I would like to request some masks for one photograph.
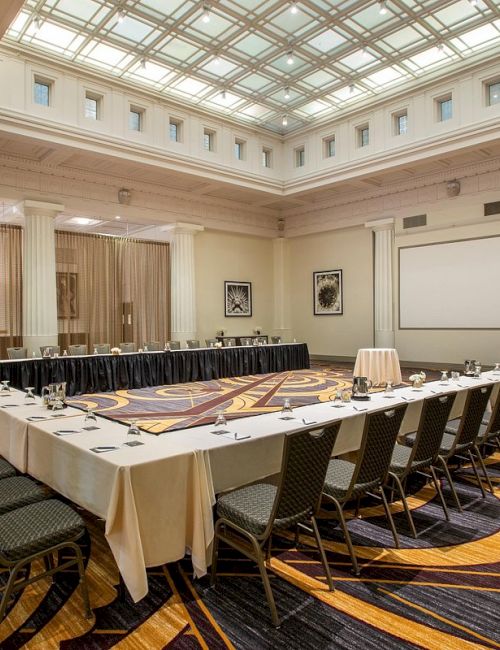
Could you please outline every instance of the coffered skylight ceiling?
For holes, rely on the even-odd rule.
[[[290,131],[392,91],[459,67],[482,56],[498,54],[500,46],[500,0],[387,0],[385,13],[380,12],[382,3],[371,0],[302,0],[296,3],[279,0],[220,0],[207,3],[191,0],[27,0],[3,40],[46,52],[73,63],[120,78],[127,82],[244,122],[277,131]],[[286,129],[281,125],[285,114],[288,122]]]

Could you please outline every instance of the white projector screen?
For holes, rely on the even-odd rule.
[[[400,329],[494,329],[500,327],[500,291],[498,286],[500,279],[500,236],[490,237],[403,248],[399,248],[399,315]]]

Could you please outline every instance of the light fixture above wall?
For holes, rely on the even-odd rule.
[[[459,195],[461,190],[461,186],[460,182],[456,180],[452,180],[447,182],[446,187],[447,196],[451,198]]]
[[[131,197],[131,193],[130,189],[122,188],[118,190],[118,199],[119,203],[123,205],[127,205],[130,203]]]

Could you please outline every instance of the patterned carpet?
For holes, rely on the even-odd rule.
[[[135,418],[143,430],[155,433],[201,425],[213,422],[218,411],[223,410],[227,418],[252,416],[281,409],[284,398],[290,398],[293,407],[327,401],[333,398],[337,390],[352,387],[352,364],[339,364],[322,363],[308,369],[190,383],[78,396],[68,400],[72,405],[87,408],[95,408],[97,412],[112,419],[127,422]],[[403,369],[403,380],[413,373],[415,369]],[[427,371],[429,379],[439,378],[439,372]]]
[[[395,550],[380,507],[366,501],[361,511],[362,519],[351,519],[349,524],[363,568],[360,578],[353,577],[340,532],[334,523],[323,523],[321,529],[335,583],[335,592],[328,592],[318,555],[310,539],[303,536],[297,549],[289,539],[275,541],[271,564],[273,571],[272,586],[283,625],[277,630],[271,627],[261,582],[254,564],[230,550],[222,548],[218,588],[209,590],[207,579],[192,581],[189,560],[149,570],[150,594],[135,606],[126,596],[118,597],[115,587],[119,577],[103,535],[103,522],[84,512],[91,535],[91,553],[87,571],[95,621],[84,620],[74,571],[58,576],[52,585],[36,584],[27,589],[0,629],[1,649],[34,648],[76,650],[115,648],[126,650],[169,648],[175,650],[234,648],[241,650],[280,649],[405,650],[409,649],[450,650],[500,647],[500,565],[499,488],[483,500],[470,474],[456,481],[465,512],[459,513],[450,501],[447,485],[445,491],[450,507],[451,523],[445,521],[432,488],[416,485],[410,503],[420,537],[415,541],[409,534],[399,502],[392,505],[403,548]],[[488,465],[497,487],[500,479],[500,452],[489,459]],[[88,556],[89,539],[84,545]]]

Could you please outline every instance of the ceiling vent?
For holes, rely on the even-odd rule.
[[[427,222],[427,218],[426,214],[421,214],[423,215],[419,215],[403,218],[403,229],[407,229],[412,228],[426,226]]]
[[[489,216],[497,214],[500,214],[500,201],[495,201],[497,202],[492,202],[484,204],[484,216]]]

